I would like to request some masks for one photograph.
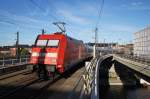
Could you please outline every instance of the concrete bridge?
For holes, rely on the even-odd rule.
[[[81,99],[83,99],[85,95],[90,95],[90,98],[93,99],[134,99],[148,99],[150,90],[149,91],[150,73],[150,67],[149,60],[142,60],[140,62],[138,58],[116,55],[112,54],[108,54],[110,55],[101,56],[94,58],[86,67],[87,72],[86,72],[83,77],[85,84],[84,82],[83,91],[81,94]],[[142,91],[141,92],[142,88],[148,88],[146,92],[144,91],[146,90]],[[146,97],[141,97],[144,95]]]
[[[78,71],[70,77],[67,79],[65,79],[66,84],[61,85],[60,83],[62,83],[64,79],[59,79],[61,80],[55,83],[57,84],[52,85],[52,86],[60,91],[60,93],[57,92],[59,91],[56,91],[56,95],[54,94],[54,97],[58,97],[58,94],[61,94],[62,99],[73,99],[111,99],[149,99],[150,95],[150,89],[149,85],[150,79],[150,62],[149,60],[141,59],[136,57],[123,55],[108,54],[108,55],[97,56],[87,63],[85,67],[82,67],[82,69]],[[14,68],[14,65],[19,67],[23,67],[18,65],[22,64],[28,64],[27,60],[25,61],[18,61],[18,63],[15,59],[12,63],[13,59],[10,63]],[[5,68],[8,67],[6,63],[2,62],[3,72]],[[69,85],[69,92],[66,93],[64,91],[66,87],[67,89]],[[62,93],[65,93],[65,95],[62,95]],[[53,95],[50,95],[50,97],[53,97]],[[63,87],[64,89],[60,89]]]

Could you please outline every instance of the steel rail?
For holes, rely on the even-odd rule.
[[[38,79],[30,79],[26,81],[22,83],[21,82],[21,86],[19,85],[15,88],[10,91],[7,91],[9,92],[2,94],[4,95],[0,95],[0,99],[5,99],[6,98],[7,99],[8,96],[10,96],[15,93],[28,86],[38,81]]]

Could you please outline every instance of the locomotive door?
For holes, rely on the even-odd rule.
[[[79,57],[77,58],[81,59],[82,57],[82,48],[80,44],[79,49]]]

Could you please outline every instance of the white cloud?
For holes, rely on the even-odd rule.
[[[138,2],[133,1],[135,2],[130,2],[129,4],[125,4],[121,5],[122,8],[130,10],[150,10],[150,7],[145,4],[141,1],[136,1]]]
[[[80,24],[90,24],[91,23],[90,20],[74,14],[76,13],[72,11],[59,9],[57,12],[64,17],[66,17],[64,18],[70,22],[72,22]]]
[[[80,10],[81,14],[89,16],[93,15],[91,16],[96,16],[97,18],[98,14],[99,11],[97,10],[99,10],[98,7],[93,6],[95,5],[86,4],[82,4],[80,7]]]
[[[134,6],[140,6],[144,3],[140,1],[136,1],[138,2],[131,2],[131,5]]]
[[[6,11],[2,10],[0,10],[0,17],[1,23],[2,21],[5,25],[6,23],[10,24],[13,23],[11,24],[21,27],[25,28],[23,27],[30,28],[41,29],[41,27],[42,25],[48,23],[46,21],[42,21],[31,18],[26,16],[16,15]]]
[[[118,24],[114,24],[107,27],[109,28],[106,28],[110,31],[114,32],[127,33],[132,33],[136,30],[138,30],[138,27],[126,25],[120,25],[122,24],[116,25]]]

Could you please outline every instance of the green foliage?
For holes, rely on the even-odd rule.
[[[20,51],[20,57],[24,57],[28,55],[29,53],[29,51],[27,49],[23,48],[21,48]]]

